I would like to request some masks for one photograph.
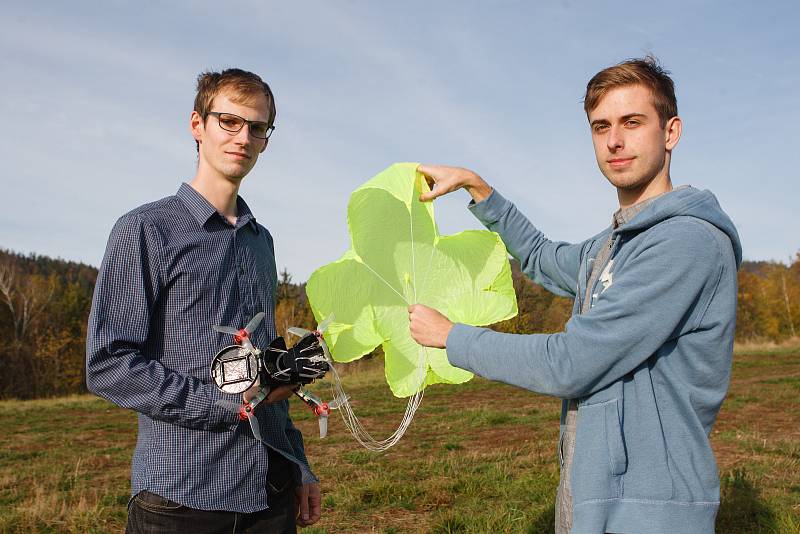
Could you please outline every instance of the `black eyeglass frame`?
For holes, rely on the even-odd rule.
[[[268,140],[276,128],[274,125],[267,125],[267,132],[265,137],[261,137],[253,133],[252,126],[254,124],[268,124],[263,121],[251,121],[232,113],[226,112],[221,112],[211,111],[206,113],[206,118],[210,115],[217,117],[219,126],[224,130],[233,133],[238,133],[247,123],[249,134],[258,139]],[[221,116],[223,115],[234,117],[242,121],[241,126],[235,130],[227,128],[222,125]]]

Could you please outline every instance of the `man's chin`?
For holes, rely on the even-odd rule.
[[[605,169],[603,173],[609,182],[617,189],[626,191],[631,190],[636,190],[647,184],[647,180],[640,177],[634,176],[629,172],[622,172],[606,169]]]
[[[228,179],[232,181],[241,182],[246,175],[252,170],[252,167],[245,168],[237,166],[227,169],[225,175]]]

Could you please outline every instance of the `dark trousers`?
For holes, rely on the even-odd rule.
[[[167,534],[180,533],[203,534],[296,534],[295,522],[297,514],[294,489],[288,461],[282,458],[273,458],[270,454],[270,472],[267,483],[269,509],[251,513],[240,513],[224,511],[209,511],[190,508],[147,491],[140,492],[130,501],[126,534]]]

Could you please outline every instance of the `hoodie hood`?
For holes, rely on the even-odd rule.
[[[704,220],[713,225],[726,234],[730,239],[736,260],[737,268],[742,264],[742,248],[738,233],[731,219],[722,209],[714,194],[707,190],[699,190],[690,186],[683,186],[655,199],[629,222],[615,232],[620,233],[645,230],[667,219],[678,216],[689,216]]]

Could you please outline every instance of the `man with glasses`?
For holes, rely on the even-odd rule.
[[[87,338],[87,382],[91,391],[138,413],[139,433],[132,463],[132,496],[129,505],[127,532],[296,532],[295,523],[306,527],[320,518],[320,489],[305,456],[302,437],[288,415],[288,400],[295,386],[275,387],[256,410],[263,441],[257,439],[235,411],[225,407],[254,397],[257,385],[238,397],[220,392],[211,381],[209,365],[214,355],[234,340],[211,329],[213,324],[243,327],[256,313],[265,312],[265,319],[250,336],[255,347],[266,347],[276,336],[274,312],[277,277],[272,236],[256,219],[238,192],[241,183],[268,145],[276,114],[272,91],[256,74],[237,69],[200,74],[190,127],[198,152],[197,172],[191,182],[182,184],[175,195],[136,208],[119,219],[112,230],[96,284]]]

